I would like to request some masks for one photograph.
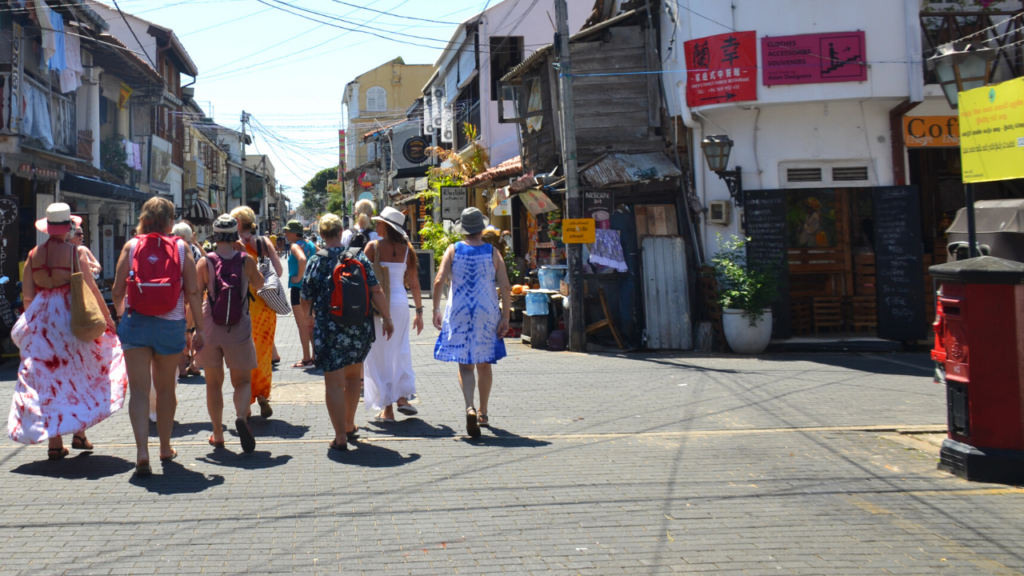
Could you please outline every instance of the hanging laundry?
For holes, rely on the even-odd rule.
[[[57,50],[57,41],[51,17],[52,11],[44,0],[33,0],[35,7],[35,14],[41,29],[42,45],[43,52],[41,60],[41,67],[45,69]],[[61,19],[61,30],[63,30],[63,22]]]
[[[81,62],[81,47],[79,37],[71,34],[65,34],[65,42],[66,68],[60,72],[60,88],[61,92],[66,94],[74,91],[82,85],[81,78],[84,72],[84,69]]]
[[[64,31],[64,25],[63,16],[55,11],[49,13],[51,26],[54,36],[55,50],[53,55],[49,61],[49,67],[54,70],[61,71],[67,69],[66,52],[66,35]]]
[[[18,114],[21,119],[20,126],[20,130],[23,135],[31,136],[33,125],[33,93],[35,90],[30,84],[23,83],[20,90],[20,101],[18,104]]]
[[[40,141],[45,149],[49,150],[55,148],[50,119],[48,94],[44,93],[28,83],[23,83],[21,88],[23,96],[23,109],[22,132]]]
[[[141,144],[136,142],[132,142],[133,150],[133,155],[134,161],[133,168],[137,171],[142,171],[143,167],[142,165]]]
[[[121,144],[126,154],[126,162],[127,166],[134,168],[134,148],[133,143],[127,140],[122,140]]]

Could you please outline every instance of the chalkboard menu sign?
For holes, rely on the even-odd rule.
[[[418,274],[421,290],[424,293],[429,294],[432,289],[434,278],[435,269],[434,250],[416,250],[418,262]]]
[[[882,187],[873,189],[873,215],[874,219],[878,332],[880,338],[899,341],[923,339],[927,334],[927,325],[924,296],[923,246],[922,242],[919,192],[916,186]]]
[[[753,268],[765,270],[777,270],[779,296],[772,306],[773,318],[773,329],[772,334],[774,338],[786,339],[791,337],[788,256],[788,242],[786,220],[786,190],[755,190],[745,192],[745,232],[750,241],[747,245],[747,254],[748,264]]]

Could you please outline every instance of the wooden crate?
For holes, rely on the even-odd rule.
[[[875,297],[856,296],[849,298],[850,310],[850,314],[849,327],[855,331],[868,330],[874,330],[877,326],[877,306]]]
[[[810,334],[813,330],[813,319],[811,299],[804,297],[799,298],[793,298],[791,301],[791,326],[793,334],[798,335]]]
[[[819,333],[823,330],[841,329],[843,324],[842,319],[841,298],[837,297],[814,297],[812,301],[814,329],[815,333]]]

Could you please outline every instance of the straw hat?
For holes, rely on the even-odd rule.
[[[372,217],[372,220],[376,222],[382,222],[388,225],[395,230],[400,233],[403,237],[407,238],[407,234],[404,229],[405,215],[396,209],[390,206],[384,208],[379,216]]]
[[[82,221],[80,217],[71,215],[71,210],[69,205],[65,203],[54,203],[49,205],[46,211],[46,217],[36,221],[35,226],[38,231],[50,235],[66,235],[72,228],[72,222],[76,228],[81,225]]]

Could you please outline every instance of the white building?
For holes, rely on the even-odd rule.
[[[550,4],[505,0],[466,20],[457,28],[435,65],[437,72],[424,88],[425,104],[431,105],[427,115],[436,132],[435,142],[450,143],[460,150],[467,143],[462,131],[463,122],[468,122],[478,128],[480,143],[490,156],[490,164],[494,166],[519,155],[518,124],[499,124],[497,84],[498,80],[538,48],[550,44],[554,33],[553,16]],[[573,0],[568,3],[568,20],[570,32],[578,31],[593,8],[587,1]],[[447,136],[442,126],[448,119]]]
[[[709,169],[700,145],[708,135],[728,136],[734,143],[728,169],[742,168],[743,190],[788,191],[778,196],[785,205],[791,282],[786,288],[794,303],[819,298],[867,299],[875,294],[875,237],[882,218],[872,212],[872,192],[880,187],[910,185],[920,204],[905,215],[908,229],[920,234],[922,268],[946,258],[944,232],[951,214],[964,205],[959,172],[958,139],[916,140],[904,131],[905,115],[944,126],[955,124],[956,111],[949,106],[925,65],[935,45],[955,40],[967,30],[978,43],[1007,32],[1009,18],[1022,7],[1019,1],[998,3],[985,11],[971,2],[941,3],[924,0],[732,0],[664,0],[659,16],[664,73],[662,77],[668,111],[691,129],[689,145],[697,200],[706,208],[716,208],[712,218],[700,217],[699,234],[708,260],[718,251],[718,236],[753,235],[748,228],[752,207],[732,202],[726,182]],[[1006,186],[979,190],[980,197],[1006,197],[1023,191]],[[1005,64],[993,71],[993,82],[1020,74]],[[1007,61],[1020,63],[1020,46],[1008,48]],[[908,334],[925,332],[923,318]],[[958,17],[959,30],[943,26]],[[794,228],[806,214],[806,231]],[[743,62],[742,51],[749,51],[754,61]],[[853,270],[866,270],[870,261],[871,277]],[[722,214],[723,203],[731,207],[731,214]]]

